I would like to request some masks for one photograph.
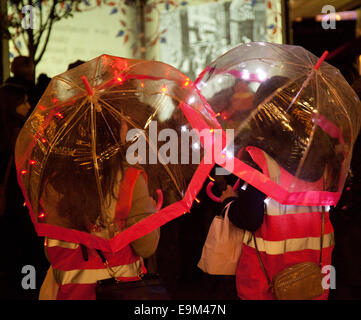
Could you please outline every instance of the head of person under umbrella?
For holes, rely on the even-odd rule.
[[[239,145],[250,145],[260,148],[272,157],[278,164],[292,175],[300,179],[311,182],[319,181],[325,173],[326,167],[330,187],[337,188],[343,157],[342,153],[337,148],[339,141],[333,138],[317,124],[317,106],[312,102],[311,92],[304,91],[295,99],[295,94],[301,90],[302,83],[291,81],[288,77],[274,76],[261,83],[255,94],[253,102],[254,111],[248,120],[248,125],[243,128],[236,138]]]

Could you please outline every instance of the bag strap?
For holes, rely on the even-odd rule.
[[[232,201],[231,201],[224,206],[221,212],[221,215],[224,216],[225,216],[227,212],[228,212],[231,205],[234,201],[233,199]]]
[[[256,233],[252,232],[253,239],[258,260],[259,260],[261,267],[267,279],[267,281],[270,287],[272,287],[272,282],[266,270],[260,255],[257,244],[255,234]],[[321,269],[322,265],[322,254],[323,248],[324,228],[324,222],[325,210],[324,206],[322,206],[321,223],[321,228],[320,247],[320,253],[319,266]]]
[[[254,243],[257,255],[257,257],[260,263],[261,268],[265,275],[266,276],[269,287],[273,287],[272,282],[266,270],[262,260],[260,256],[260,255],[257,244],[256,239],[254,232],[252,232],[253,238]]]
[[[96,249],[96,251],[100,257],[109,274],[115,281],[120,281],[116,278],[115,274],[115,271],[109,265],[109,264],[104,255],[99,249]],[[140,280],[141,280],[146,273],[146,269],[144,265],[143,259],[142,257],[138,257],[140,258],[140,268],[138,276]]]

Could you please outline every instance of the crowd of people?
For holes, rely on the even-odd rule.
[[[281,208],[272,203],[264,205],[267,195],[249,185],[247,189],[233,190],[234,176],[226,176],[219,185],[222,203],[214,204],[207,195],[204,186],[197,197],[202,201],[193,205],[191,212],[136,240],[117,253],[104,253],[103,257],[95,250],[77,244],[61,245],[55,239],[48,239],[44,251],[44,238],[38,237],[31,222],[17,178],[14,160],[14,151],[17,135],[44,92],[50,80],[44,73],[34,82],[34,66],[28,57],[16,57],[11,65],[13,76],[0,86],[1,127],[0,147],[1,181],[6,181],[6,207],[0,218],[1,238],[0,242],[2,255],[6,257],[0,267],[0,299],[95,299],[95,282],[109,272],[103,263],[103,258],[112,267],[117,278],[136,278],[143,261],[162,275],[173,299],[272,299],[267,280],[258,259],[258,246],[265,249],[268,240],[275,237],[271,233],[272,225],[280,225],[280,219],[285,229],[283,242],[293,237],[306,239],[316,235],[312,228],[320,214],[304,221],[304,227],[296,230],[284,226],[294,226],[297,214],[289,215],[287,222],[281,214]],[[360,189],[360,142],[357,138],[351,169],[340,203],[325,218],[325,236],[331,239],[323,249],[323,265],[334,265],[336,269],[336,289],[326,290],[321,299],[361,299],[361,261],[357,253],[361,232],[360,201],[358,197]],[[146,174],[141,168],[125,165],[121,151],[107,168],[109,177],[117,177],[102,180],[102,189],[110,197],[109,208],[116,208],[128,227],[138,222],[137,217],[150,215],[156,211],[154,200],[149,195]],[[228,218],[237,227],[246,230],[244,248],[235,276],[213,276],[203,273],[197,265],[211,220],[232,200]],[[42,194],[44,209],[48,211],[80,209],[89,213],[86,221],[76,221],[77,225],[69,225],[79,230],[85,230],[90,223],[95,223],[96,219],[90,215],[98,206],[89,199],[91,193],[97,190],[88,179],[83,168],[71,172],[79,183],[83,182],[89,188],[85,194],[77,193],[79,197],[67,209],[59,196],[71,192],[66,182],[68,178],[65,170],[69,165],[64,158],[55,157],[45,186]],[[310,260],[317,262],[321,250],[310,250],[307,257],[294,248],[287,252],[284,245],[284,250],[273,252],[261,249],[261,256],[266,270],[273,276],[287,264]],[[271,155],[255,147],[244,151],[240,158],[258,171],[268,172],[267,163],[273,160]],[[24,265],[33,265],[37,271],[37,290],[24,290],[21,285],[22,269]],[[319,162],[320,167],[313,171],[316,175],[303,178],[310,184],[321,180],[326,164]],[[125,121],[122,126],[120,141],[124,141],[128,128]],[[360,79],[353,83],[354,89],[361,98]],[[295,173],[281,168],[278,173],[285,176]],[[83,278],[94,277],[94,282],[81,281],[80,270]],[[77,61],[69,65],[69,69],[80,65],[84,61]],[[335,233],[335,244],[331,241],[333,228]],[[279,85],[265,82],[276,90]],[[70,259],[71,263],[64,268],[64,262]],[[105,230],[97,230],[100,237]],[[263,156],[267,162],[259,161]]]
[[[40,77],[37,87],[34,82],[34,66],[29,58],[21,56],[14,59],[11,70],[13,75],[2,84],[0,88],[1,122],[1,158],[1,180],[3,184],[7,180],[5,191],[6,206],[0,218],[1,238],[1,249],[6,259],[2,259],[1,267],[1,286],[5,289],[0,292],[1,298],[13,298],[22,297],[26,299],[32,299],[34,295],[30,292],[24,292],[21,287],[22,267],[28,265],[34,266],[38,271],[37,285],[41,284],[41,278],[46,270],[48,264],[43,251],[43,239],[37,236],[24,203],[22,192],[18,184],[14,158],[14,152],[16,139],[28,116],[35,106],[42,93],[40,88],[43,84]]]

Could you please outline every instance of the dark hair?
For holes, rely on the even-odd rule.
[[[256,92],[254,99],[254,107],[259,106],[259,111],[250,122],[252,141],[254,145],[260,147],[278,162],[281,166],[292,174],[297,174],[299,178],[308,181],[317,181],[322,177],[326,164],[329,164],[329,173],[331,180],[335,183],[341,160],[333,153],[335,141],[318,126],[315,129],[311,145],[309,145],[308,139],[313,129],[313,123],[312,112],[303,112],[299,106],[295,105],[288,111],[294,95],[292,90],[297,92],[300,88],[300,84],[293,82],[289,82],[288,78],[279,76],[275,76],[262,83]],[[301,168],[299,168],[300,162],[308,147],[309,149],[306,158]],[[266,99],[282,86],[283,88],[279,94],[275,94],[271,99]],[[280,121],[280,116],[287,120]],[[291,126],[292,130],[287,129]]]
[[[102,116],[97,113],[97,131],[96,152],[99,168],[95,169],[92,156],[92,149],[89,124],[91,122],[85,117],[80,125],[75,125],[63,140],[67,140],[60,146],[54,146],[53,150],[46,162],[42,178],[42,189],[46,189],[46,184],[51,184],[54,189],[63,197],[57,204],[56,213],[63,226],[82,231],[89,231],[89,226],[96,224],[103,226],[107,224],[103,219],[99,193],[99,186],[96,174],[99,174],[100,189],[103,195],[104,199],[111,197],[116,198],[115,189],[117,182],[117,173],[121,172],[121,177],[123,177],[123,166],[124,152],[120,142],[118,144],[110,137],[108,127],[115,133],[119,127],[119,123],[117,119],[109,117],[106,124],[107,128],[103,127],[101,123]],[[71,127],[72,123],[68,125]]]
[[[83,166],[72,157],[66,156],[59,156],[53,155],[48,160],[45,175],[44,187],[49,183],[60,194],[62,198],[57,204],[56,213],[60,219],[62,226],[71,228],[82,231],[90,231],[90,227],[95,224],[106,226],[106,221],[103,221],[101,204],[99,200],[99,191],[94,171],[94,167]],[[99,171],[100,175],[100,185],[104,198],[109,196],[116,197],[114,193],[114,187],[116,183],[117,172],[122,171],[122,157],[118,151]]]
[[[1,151],[10,151],[14,148],[15,142],[18,132],[21,128],[24,123],[25,118],[16,112],[16,108],[23,103],[24,103],[27,97],[25,89],[23,87],[12,84],[6,84],[1,86],[0,87],[0,106],[1,124],[0,133],[1,131],[0,141]]]
[[[34,69],[34,64],[30,57],[24,56],[16,56],[12,62],[11,66],[11,70],[15,77],[27,77],[30,73],[33,77]]]
[[[86,62],[81,60],[76,60],[76,61],[71,63],[68,65],[68,69],[66,70],[69,70],[74,68],[78,66],[83,64],[84,63]]]

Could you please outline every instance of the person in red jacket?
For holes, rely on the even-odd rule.
[[[41,201],[48,223],[86,232],[108,239],[113,237],[123,230],[156,211],[155,202],[149,195],[146,173],[139,167],[127,165],[123,160],[122,153],[118,152],[107,160],[101,169],[101,187],[104,199],[102,203],[104,207],[100,209],[99,192],[94,176],[93,169],[84,164],[79,166],[76,157],[64,154],[65,150],[60,150],[61,156],[55,151],[53,157],[47,162],[51,164],[45,171],[46,180],[44,184]],[[115,252],[100,252],[93,248],[88,248],[81,244],[68,242],[47,238],[45,243],[46,253],[51,265],[40,291],[39,299],[78,300],[96,300],[96,281],[114,277],[119,280],[124,281],[139,279],[139,274],[146,271],[143,264],[143,259],[152,255],[156,250],[159,239],[159,228],[150,233],[134,241],[119,251]],[[127,130],[127,123],[123,120],[120,132],[121,143],[124,143]],[[103,256],[107,260],[107,266],[103,261]]]
[[[282,205],[262,192],[250,185],[244,190],[240,189],[236,193],[229,184],[222,194],[221,199],[224,205],[232,201],[228,214],[230,221],[238,227],[246,230],[243,243],[243,250],[236,273],[236,282],[238,295],[240,299],[263,300],[275,299],[266,275],[259,261],[255,245],[255,241],[268,276],[271,280],[278,273],[286,268],[301,262],[310,262],[319,263],[320,255],[321,220],[322,209],[321,205],[310,206],[304,205]],[[333,168],[339,166],[337,158],[327,162],[331,157],[324,142],[322,129],[316,129],[315,143],[309,152],[309,158],[318,158],[318,162],[309,163],[305,162],[301,172],[296,176],[300,156],[303,152],[295,152],[301,147],[292,132],[285,130],[274,121],[267,119],[268,115],[262,112],[262,107],[258,119],[263,119],[262,125],[254,126],[250,133],[256,137],[263,135],[267,139],[254,139],[254,145],[247,145],[240,154],[243,161],[253,167],[278,184],[287,189],[291,183],[302,184],[306,190],[321,190],[326,175],[328,179],[336,179]],[[326,208],[324,220],[324,228],[322,258],[322,266],[331,264],[331,256],[334,245],[334,235],[332,226],[330,222],[328,208]],[[262,103],[265,98],[287,82],[287,78],[281,77],[273,77],[262,84],[256,93],[254,103],[258,105]],[[327,299],[329,290],[325,290],[323,294],[315,299]]]

